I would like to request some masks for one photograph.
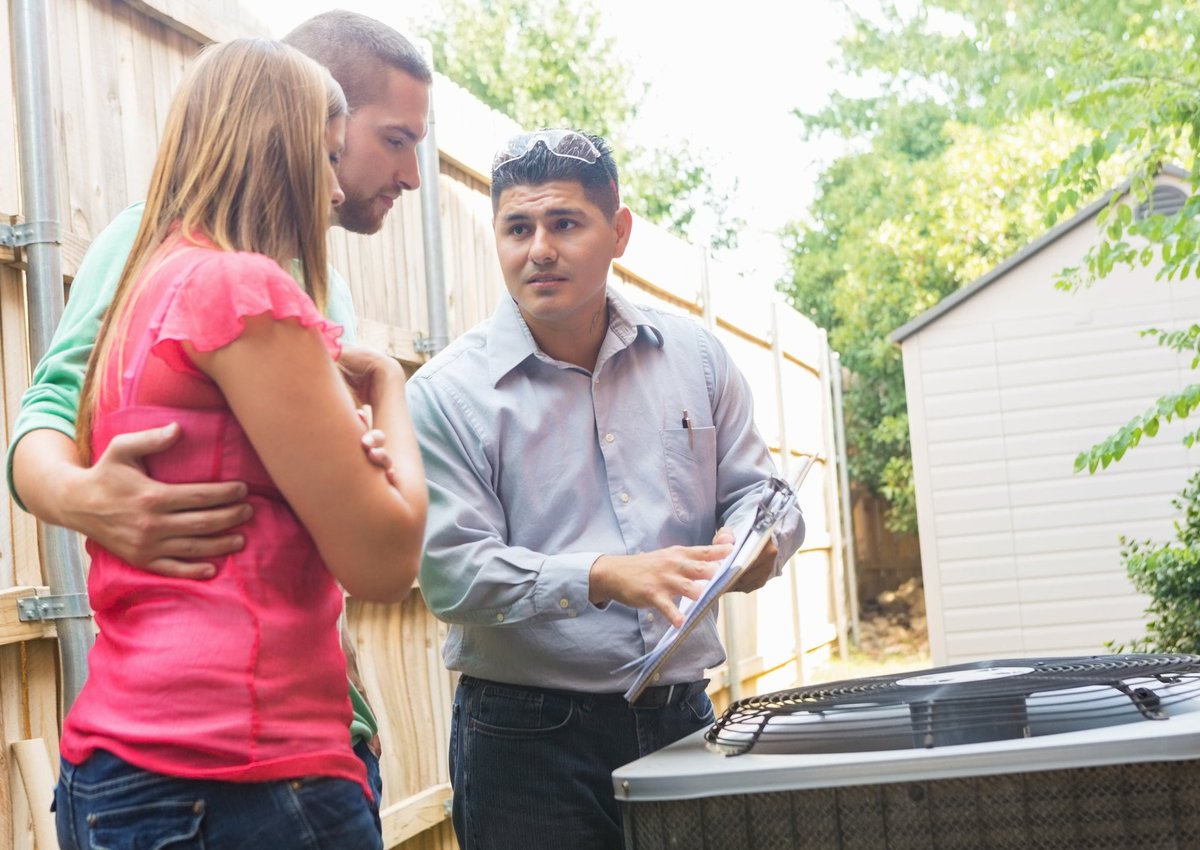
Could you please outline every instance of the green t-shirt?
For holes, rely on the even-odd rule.
[[[88,249],[70,289],[70,295],[48,351],[35,368],[30,387],[25,391],[6,457],[6,470],[9,492],[20,507],[26,509],[13,484],[13,453],[19,440],[30,431],[46,428],[58,431],[74,439],[76,417],[88,360],[100,328],[104,312],[111,302],[140,224],[144,203],[138,202],[125,209],[100,233]],[[329,274],[328,317],[344,327],[343,341],[353,343],[356,337],[356,321],[351,295],[346,281],[331,266]],[[351,726],[352,741],[369,740],[377,733],[377,724],[361,695],[350,685],[354,716]]]

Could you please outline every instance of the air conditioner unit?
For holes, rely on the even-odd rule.
[[[1115,655],[1064,658],[995,660],[825,684],[750,698],[731,705],[714,726],[614,772],[614,789],[622,809],[628,850],[683,848],[690,850],[932,850],[1070,850],[1074,848],[1200,849],[1200,655]]]

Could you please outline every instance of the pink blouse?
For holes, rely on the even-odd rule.
[[[351,750],[346,670],[337,625],[343,597],[309,535],[274,485],[216,385],[194,366],[182,343],[209,352],[236,340],[244,329],[244,318],[268,314],[280,321],[294,321],[322,337],[332,357],[339,357],[341,327],[328,322],[298,285],[273,260],[258,254],[226,252],[177,240],[154,259],[119,344],[112,349],[93,423],[93,453],[97,457],[117,434],[179,422],[182,438],[168,451],[146,458],[150,475],[164,482],[245,481],[254,513],[243,527],[245,549],[223,559],[213,580],[202,581],[162,577],[132,567],[89,540],[92,561],[87,585],[100,633],[90,655],[88,679],[65,721],[60,753],[70,762],[79,764],[98,748],[146,770],[182,777],[252,782],[316,775],[357,780],[368,794],[364,766]]]

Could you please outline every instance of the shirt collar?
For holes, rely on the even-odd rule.
[[[487,358],[490,381],[494,387],[507,374],[539,351],[537,345],[514,300],[510,297],[504,297],[492,316],[487,331]],[[659,348],[665,343],[662,331],[647,313],[634,305],[610,287],[606,293],[609,307],[609,332],[619,340],[621,347],[627,348],[640,338]]]
[[[639,335],[643,335],[649,343],[659,348],[664,345],[664,338],[661,330],[648,314],[611,288],[607,292],[610,321],[610,331],[615,334],[625,347],[632,345]]]

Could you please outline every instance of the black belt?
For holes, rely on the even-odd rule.
[[[680,704],[691,696],[705,689],[709,682],[707,678],[695,682],[647,687],[637,699],[629,704],[633,707],[655,709],[670,707]],[[463,673],[460,678],[460,683],[469,687],[493,685],[499,687],[532,692],[553,693],[571,698],[597,700],[605,702],[616,701],[625,702],[623,694],[606,693],[594,694],[507,684],[477,678]]]

